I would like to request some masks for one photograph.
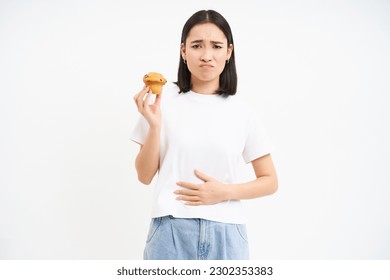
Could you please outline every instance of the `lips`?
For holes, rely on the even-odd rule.
[[[206,67],[204,68],[211,67],[209,68],[213,67],[213,65],[205,63],[202,63],[201,65],[200,63],[200,67]]]

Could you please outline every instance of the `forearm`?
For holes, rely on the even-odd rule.
[[[252,163],[255,173],[257,179],[245,183],[235,184],[225,184],[218,180],[198,170],[195,170],[195,175],[205,183],[200,183],[202,184],[183,181],[176,182],[178,186],[183,188],[173,192],[178,195],[177,199],[184,201],[186,205],[198,206],[199,205],[209,205],[229,200],[251,199],[273,194],[276,192],[278,187],[277,176],[270,154],[268,154],[252,161]]]
[[[225,185],[226,189],[226,200],[252,199],[273,194],[277,191],[278,185],[276,175],[266,175],[258,178],[254,180],[245,183],[237,184],[231,184]]]
[[[145,184],[150,184],[150,183],[157,172],[159,168],[160,141],[160,126],[155,128],[150,128],[148,134],[144,143],[139,153],[136,158],[135,164],[138,176],[139,181]]]

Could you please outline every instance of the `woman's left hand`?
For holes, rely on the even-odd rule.
[[[174,192],[177,196],[177,200],[181,200],[185,202],[186,205],[194,206],[215,204],[223,201],[228,200],[228,189],[226,185],[207,175],[195,169],[195,175],[204,182],[199,184],[188,182],[181,181],[177,182],[177,185],[183,188]]]

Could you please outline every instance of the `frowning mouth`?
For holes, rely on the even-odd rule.
[[[199,65],[201,66],[199,67],[206,67],[204,68],[211,67],[215,67],[212,65],[207,63],[203,63]]]

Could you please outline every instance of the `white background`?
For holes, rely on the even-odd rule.
[[[152,187],[146,187],[137,182],[133,161],[139,147],[128,139],[138,113],[131,97],[142,87],[142,76],[149,71],[162,72],[171,82],[176,79],[182,25],[193,13],[201,9],[215,9],[227,18],[233,31],[239,80],[239,93],[257,108],[277,149],[273,155],[279,178],[279,191],[272,196],[246,202],[252,259],[390,259],[390,182],[388,173],[390,164],[389,84],[390,70],[390,2],[386,1],[149,1],[2,1],[0,8],[0,259],[141,259],[150,217]],[[243,169],[247,176],[252,175],[248,165]]]

